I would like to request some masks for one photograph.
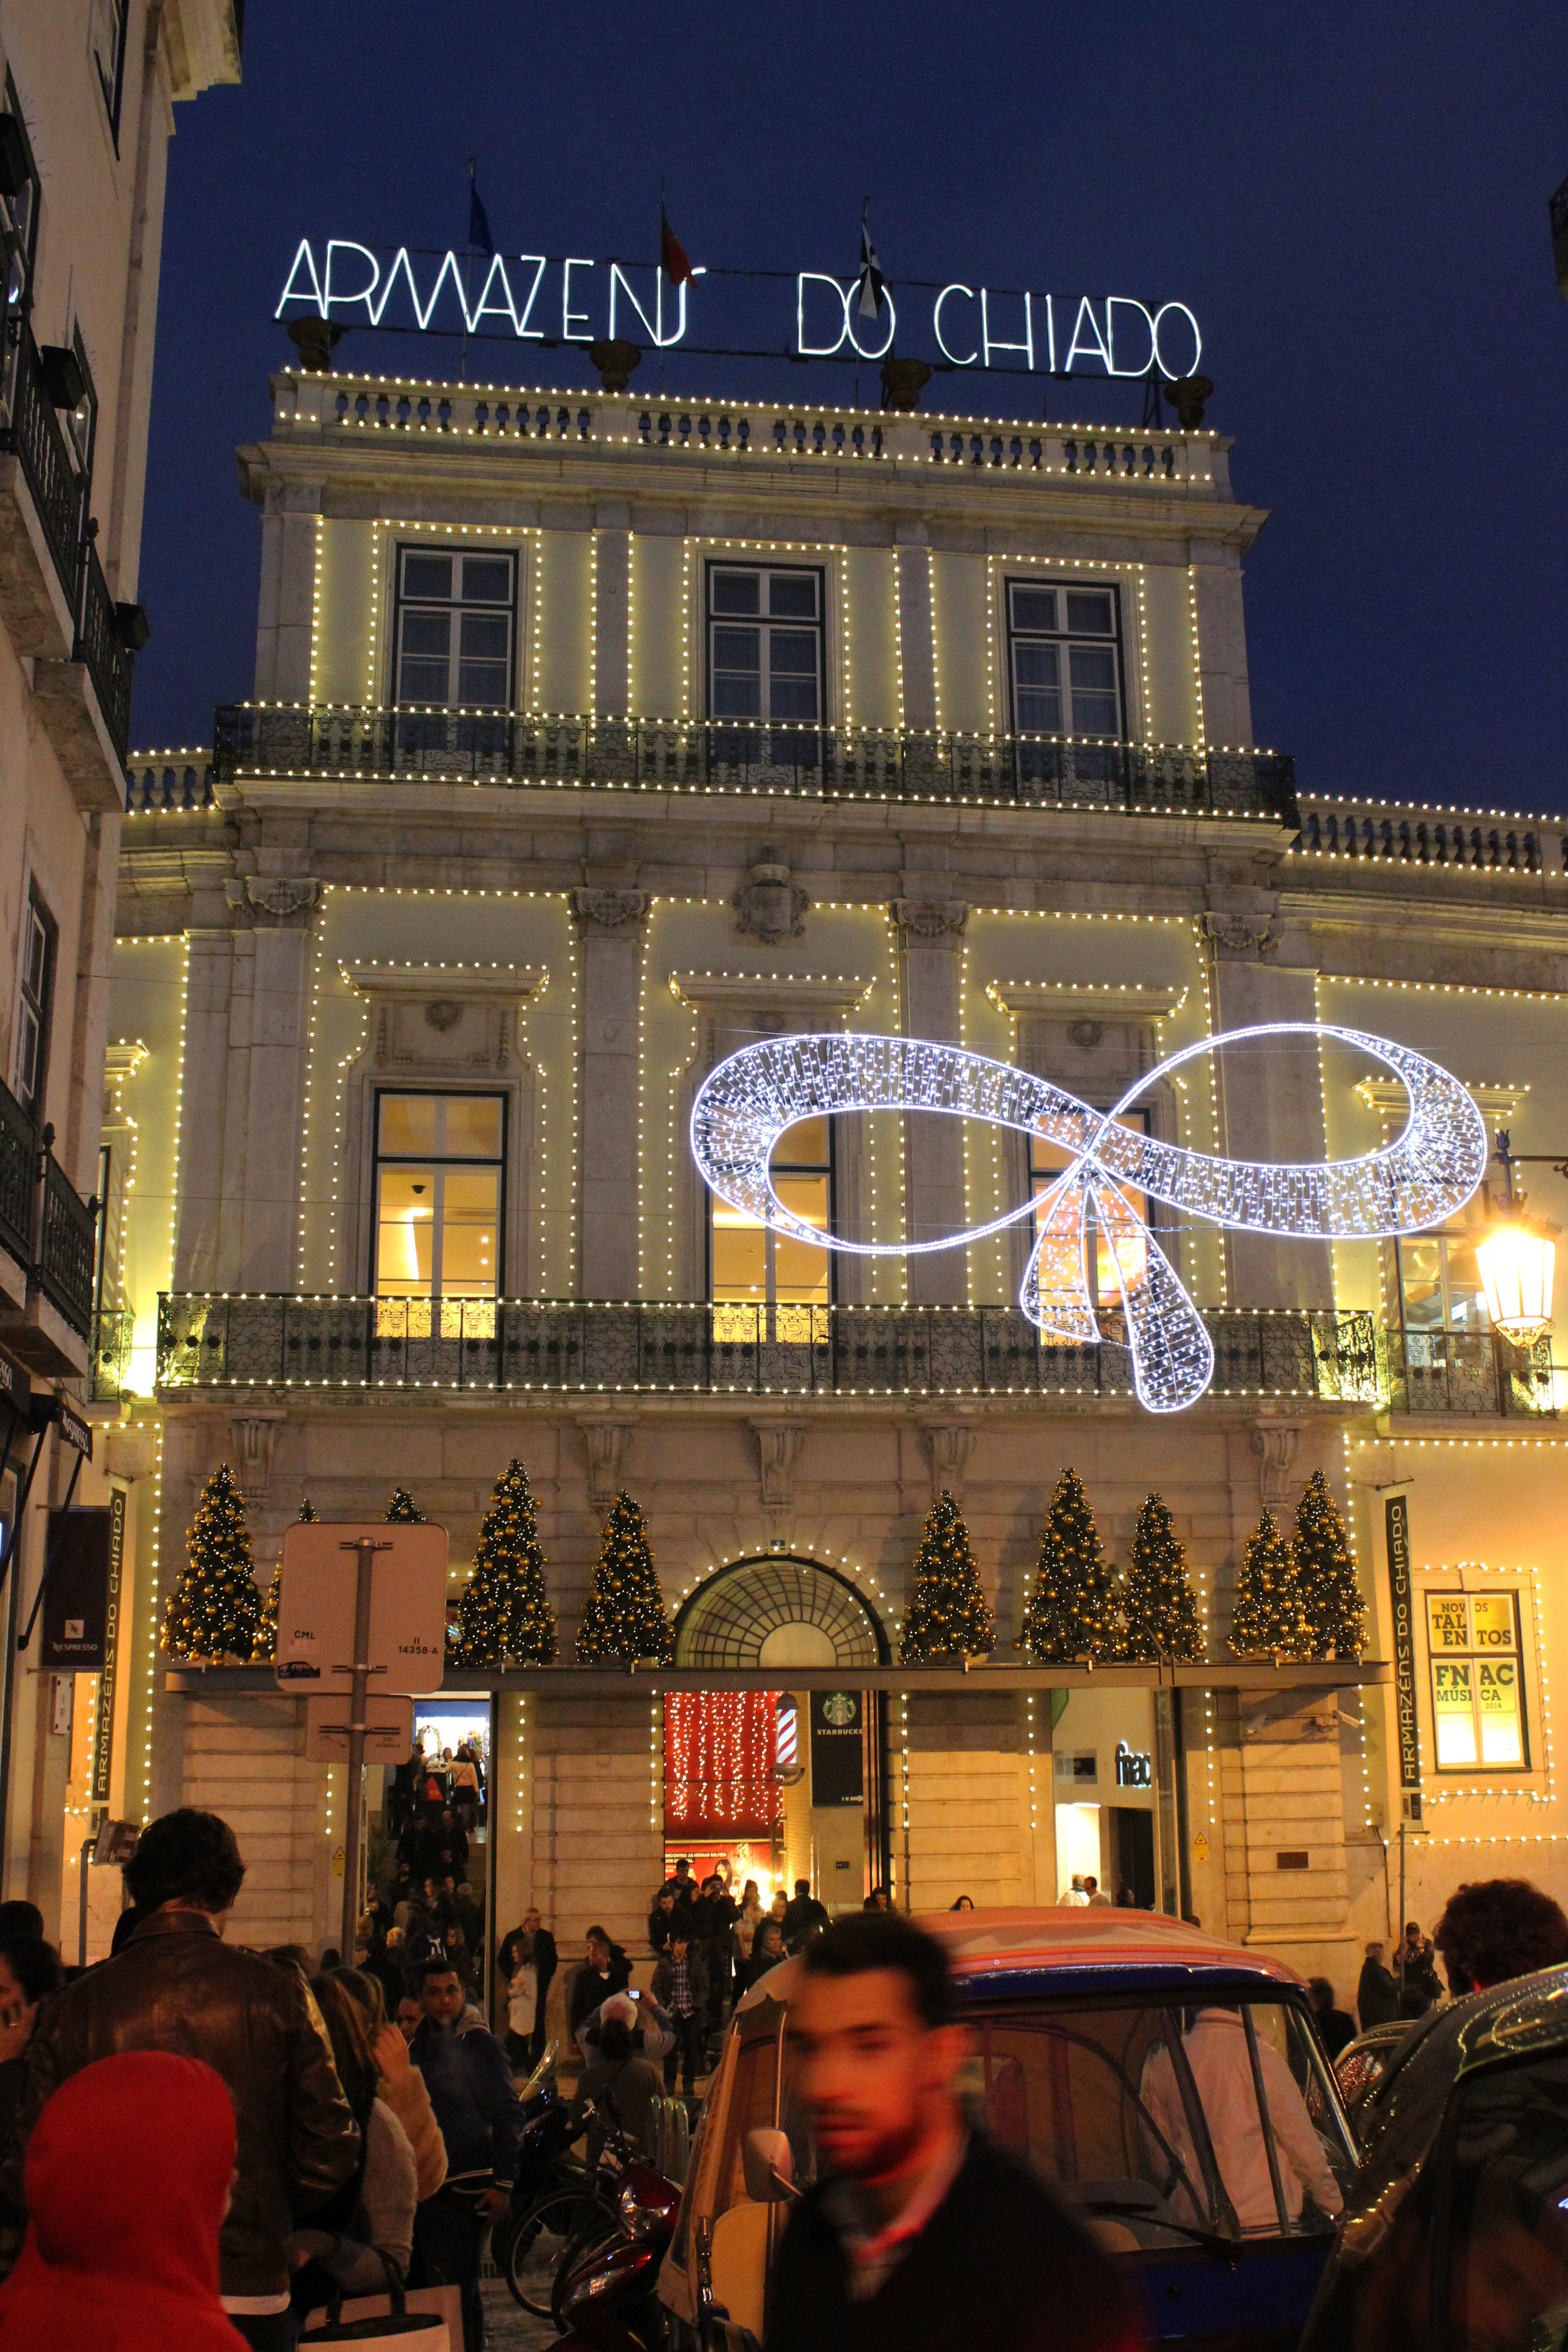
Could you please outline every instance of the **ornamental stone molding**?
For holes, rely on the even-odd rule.
[[[548,984],[548,971],[533,966],[437,965],[362,962],[339,966],[342,978],[357,995],[366,999],[374,1011],[368,1042],[368,1066],[376,1070],[432,1076],[510,1076],[519,1067],[518,1024],[522,1008]]]
[[[784,1542],[795,1504],[795,1473],[807,1425],[796,1420],[752,1420],[751,1425],[758,1445],[759,1480],[763,1513],[771,1543]]]
[[[1268,917],[1248,917],[1207,911],[1202,917],[1202,929],[1217,961],[1270,961],[1279,943]]]
[[[245,1502],[255,1508],[265,1501],[271,1478],[279,1428],[286,1416],[282,1411],[248,1412],[231,1416],[230,1424],[237,1463],[237,1476]]]
[[[1289,1498],[1290,1469],[1300,1444],[1301,1433],[1300,1425],[1269,1421],[1254,1426],[1251,1435],[1251,1450],[1259,1462],[1258,1481],[1261,1507],[1278,1513],[1285,1507]]]
[[[812,904],[806,892],[792,880],[788,859],[773,845],[765,844],[748,870],[750,878],[732,895],[731,905],[736,914],[736,930],[773,945],[787,937],[798,938],[804,935],[805,915]]]
[[[650,894],[636,889],[624,890],[577,888],[569,893],[573,915],[585,932],[614,932],[640,923],[647,914]]]
[[[265,913],[280,921],[300,914],[318,904],[322,887],[319,879],[309,877],[263,877],[247,876],[241,880],[230,880],[225,884],[225,897],[231,908]]]
[[[970,909],[966,901],[955,899],[899,898],[891,901],[890,910],[906,940],[929,941],[963,937]]]
[[[585,1421],[579,1423],[587,1456],[589,1504],[596,1513],[607,1513],[622,1486],[624,1464],[634,1424],[627,1421]]]
[[[975,1433],[973,1425],[956,1423],[935,1423],[921,1425],[921,1437],[929,1457],[932,1503],[946,1490],[956,1504],[963,1505],[966,1468],[973,1450]]]

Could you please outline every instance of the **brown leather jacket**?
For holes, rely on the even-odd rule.
[[[28,2136],[47,2098],[61,2080],[100,2058],[129,2050],[162,2049],[204,2060],[221,2075],[233,2099],[237,2126],[237,2174],[231,2205],[220,2231],[220,2287],[226,2297],[267,2297],[287,2290],[289,2242],[297,2218],[327,2200],[349,2178],[357,2164],[359,2135],[338,2080],[321,2018],[308,1990],[294,1973],[223,1942],[203,1914],[161,1910],[142,1923],[120,1954],[77,1979],[46,2005],[26,2054],[26,2075],[3,2186],[21,2202],[21,2160]]]

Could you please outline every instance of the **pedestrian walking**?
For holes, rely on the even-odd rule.
[[[825,1906],[812,1895],[809,1878],[798,1878],[795,1883],[793,1898],[787,1905],[783,1916],[784,1937],[786,1948],[791,1953],[798,1952],[812,1930],[823,1931],[830,1925],[829,1915]]]
[[[127,2052],[170,2048],[209,2063],[226,2087],[238,2129],[233,2194],[219,2236],[219,2283],[225,2308],[255,2352],[289,2352],[294,2331],[288,2313],[289,2242],[295,2221],[324,2204],[354,2172],[361,2140],[340,2084],[320,2012],[298,1970],[230,1947],[224,1940],[246,1872],[231,1828],[213,1813],[181,1808],[144,1830],[124,1874],[127,1890],[145,1916],[121,1953],[79,1977],[45,2006],[30,2044],[12,2156],[5,2168],[5,2192],[18,2201],[22,2192],[19,2156],[60,2084],[99,2060]],[[147,2170],[137,2183],[145,2208]]]
[[[763,1920],[754,1937],[752,1954],[742,1969],[739,1994],[742,1994],[772,1969],[779,1965],[787,1956],[784,1948],[782,1923],[769,1917]]]
[[[591,2105],[595,2112],[589,2134],[587,2152],[589,2163],[595,2162],[611,2129],[622,2130],[645,2160],[653,2160],[657,2106],[666,2086],[659,2067],[636,2048],[632,2030],[622,2015],[606,2015],[599,2028],[597,2047],[580,2078],[572,2115],[580,2125]]]
[[[742,1958],[750,1955],[757,1928],[764,1913],[756,1879],[747,1879],[743,1885],[736,1925],[736,1935],[739,1952]]]
[[[29,2220],[20,2255],[0,2292],[0,2338],[8,2352],[242,2352],[246,2341],[221,2300],[219,2236],[237,2151],[235,2110],[222,2078],[202,2061],[164,2052],[141,2051],[106,2056],[85,2065],[60,2086],[39,2116],[27,2149],[25,2180]]]
[[[1086,1874],[1082,1880],[1082,1891],[1086,1898],[1089,1907],[1112,1907],[1110,1898],[1100,1890],[1097,1877],[1090,1874]]]
[[[1315,1977],[1309,1980],[1309,1989],[1321,2039],[1331,2063],[1337,2060],[1342,2052],[1356,2036],[1355,2021],[1348,2013],[1335,2007],[1332,1984],[1326,1979]]]
[[[821,2178],[792,2203],[767,2287],[766,2352],[1126,2352],[1145,2340],[1145,2326],[1117,2269],[1025,2164],[966,2126],[959,2085],[970,2042],[956,2019],[946,1957],[940,1944],[900,1916],[856,1912],[808,1944],[789,2017],[797,2090],[814,2130]],[[1041,2279],[1071,2280],[1071,2294],[1042,2294]]]
[[[326,2025],[340,2081],[361,2135],[361,2160],[342,2189],[294,2233],[290,2303],[298,2318],[327,2302],[335,2290],[349,2294],[374,2294],[384,2290],[386,2258],[403,2276],[409,2270],[416,2196],[416,2165],[411,2143],[393,2110],[382,2098],[369,2021],[340,1974],[315,1979],[311,1988]]]
[[[416,2285],[456,2284],[462,2295],[464,2352],[482,2352],[485,2327],[479,2275],[486,2231],[509,2210],[523,2115],[504,2049],[468,2007],[464,1982],[451,1968],[437,1962],[426,1969],[420,1991],[423,2016],[410,2044],[410,2057],[424,2077],[447,2155],[447,2179],[436,2195],[417,2207],[412,2281]]]
[[[1422,1934],[1418,1922],[1408,1921],[1395,1963],[1400,2000],[1399,2014],[1415,2018],[1420,2016],[1443,1996],[1443,1987],[1436,1971],[1434,1944]]]
[[[1434,1935],[1453,1994],[1461,1996],[1525,1974],[1568,1962],[1568,1917],[1553,1899],[1524,1879],[1502,1879],[1463,1884],[1449,1899]]]
[[[585,1960],[578,1971],[572,1988],[568,2020],[570,2033],[574,2040],[585,2017],[607,1999],[630,1985],[631,1966],[624,1948],[615,1942],[602,1926],[594,1926],[587,1930]]]
[[[692,2094],[698,2074],[705,2072],[710,1986],[707,1964],[701,1948],[679,1927],[672,1936],[667,1954],[656,1964],[651,1983],[651,1997],[671,2018],[676,2038],[675,2046],[664,2061],[666,2088],[674,2089],[678,2063],[682,2076],[682,2089]]]
[[[552,1934],[543,1926],[540,1911],[531,1906],[525,1913],[520,1927],[511,1931],[502,1941],[496,1961],[509,2011],[505,2045],[515,2066],[531,2068],[538,2064],[544,2048],[546,2003],[550,1986],[558,1969],[557,1948]]]
[[[1384,1943],[1375,1939],[1367,1941],[1357,1987],[1356,2008],[1361,2030],[1364,2032],[1374,2025],[1394,2021],[1399,2015],[1399,1988],[1386,1964]]]

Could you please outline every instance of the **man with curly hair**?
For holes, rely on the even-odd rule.
[[[1462,1885],[1450,1898],[1435,1931],[1435,1941],[1443,1960],[1452,1992],[1457,1998],[1512,1979],[1568,1962],[1568,1917],[1555,1900],[1523,1878],[1504,1878]]]

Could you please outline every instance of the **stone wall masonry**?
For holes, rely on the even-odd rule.
[[[662,1711],[646,1693],[625,1700],[542,1698],[534,1726],[531,1794],[533,1899],[553,1928],[565,1975],[579,1958],[588,1926],[600,1924],[632,1954],[647,1956],[647,1916],[654,1890],[663,1878],[662,1793]]]
[[[193,1697],[185,1701],[182,1802],[219,1813],[234,1829],[247,1872],[232,1930],[237,1941],[258,1947],[300,1940],[315,1955],[323,1940],[336,1940],[339,1921],[328,1918],[331,1851],[342,1836],[342,1819],[329,1822],[325,1806],[327,1768],[305,1761],[303,1714],[293,1699],[248,1694],[225,1698]]]

